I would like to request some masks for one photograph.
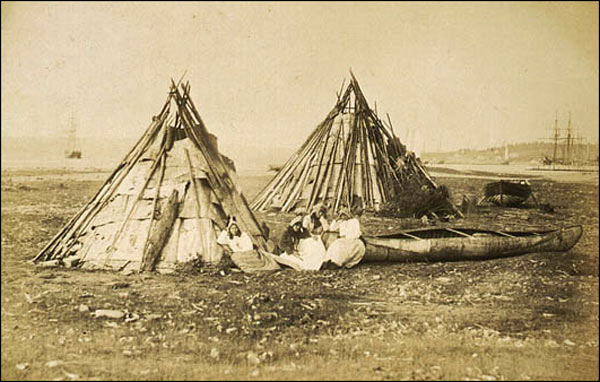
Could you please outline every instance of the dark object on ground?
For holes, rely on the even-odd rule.
[[[121,289],[130,287],[131,284],[127,282],[118,282],[111,285],[111,289]]]
[[[578,225],[559,229],[540,231],[510,232],[472,229],[464,228],[430,228],[406,231],[388,235],[365,237],[366,247],[366,253],[363,262],[402,262],[479,260],[520,255],[524,253],[566,251],[573,247],[582,235],[582,226]]]
[[[409,218],[408,217],[420,218],[428,215],[433,218],[438,217],[453,216],[455,213],[455,208],[450,201],[450,194],[449,190],[445,185],[441,185],[434,189],[426,188],[422,188],[418,184],[412,183],[402,194],[398,194],[390,201],[385,203],[377,215],[383,217]]]
[[[340,269],[340,267],[331,261],[329,260],[325,262],[324,262],[321,267],[321,270],[330,269]]]
[[[513,207],[521,205],[526,200],[530,197],[532,192],[530,183],[526,180],[501,180],[499,181],[486,184],[484,188],[485,196],[485,200],[500,206]]]

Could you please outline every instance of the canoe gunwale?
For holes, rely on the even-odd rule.
[[[562,230],[569,229],[575,227],[580,227],[580,225],[575,225],[562,228],[554,229],[530,231],[502,231],[478,229],[463,227],[448,227],[454,230],[472,236],[475,234],[490,234],[495,236],[493,237],[505,237],[508,235],[511,237],[525,237],[530,236],[543,235]],[[363,236],[366,238],[377,238],[404,239],[409,240],[414,236],[415,236],[422,240],[434,239],[433,238],[419,237],[418,234],[424,232],[438,232],[447,234],[448,236],[444,237],[440,237],[437,239],[448,238],[459,238],[464,236],[460,234],[456,234],[444,227],[437,227],[435,228],[424,228],[414,229],[387,234],[379,235],[375,235]]]

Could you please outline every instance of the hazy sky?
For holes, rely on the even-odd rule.
[[[587,139],[598,140],[599,101],[598,54],[598,2],[539,3],[377,3],[311,2],[291,3],[188,3],[119,3],[115,2],[41,3],[2,2],[1,30],[2,50],[2,136],[62,135],[72,109],[79,120],[79,134],[89,137],[118,137],[133,142],[144,130],[165,101],[171,76],[177,80],[185,70],[192,87],[192,97],[210,131],[218,136],[221,143],[267,149],[272,146],[298,147],[336,102],[335,94],[351,66],[372,106],[376,100],[379,113],[390,113],[397,135],[406,138],[409,129],[417,132],[426,149],[451,149],[539,139],[548,135],[557,110],[560,124],[566,125],[569,110],[572,114],[572,122]]]

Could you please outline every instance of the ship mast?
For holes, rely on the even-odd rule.
[[[554,147],[553,154],[552,163],[555,164],[557,159],[557,152],[559,135],[558,120],[558,114],[556,110],[555,120],[554,137]]]
[[[79,148],[77,143],[76,128],[76,122],[74,113],[71,109],[70,118],[70,122],[67,128],[67,138],[65,154],[66,158],[70,158],[79,159],[81,158],[81,152]]]
[[[76,132],[75,119],[73,111],[71,111],[70,119],[69,132],[69,147],[68,149],[70,153],[74,151],[76,148]]]
[[[571,112],[569,112],[569,117],[567,131],[566,145],[565,162],[571,165],[572,161],[572,146],[573,146],[571,130]]]

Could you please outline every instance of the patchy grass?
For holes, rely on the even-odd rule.
[[[261,275],[246,275],[234,269],[203,268],[191,273],[166,276],[151,274],[125,276],[113,273],[62,269],[38,269],[28,263],[72,215],[91,198],[103,181],[66,181],[32,173],[12,179],[9,174],[2,173],[2,379],[21,380],[123,379],[148,380],[197,379],[237,379],[490,380],[598,380],[598,188],[592,185],[531,181],[539,201],[556,207],[553,215],[536,209],[480,207],[465,219],[442,225],[494,228],[534,228],[578,223],[584,225],[584,236],[570,252],[530,254],[518,257],[475,262],[392,264],[363,264],[353,269],[298,273],[289,269]],[[362,216],[363,231],[368,234],[382,233],[420,225],[416,219],[397,219]],[[444,178],[455,197],[480,192],[485,181],[478,179]],[[281,235],[289,214],[256,214],[270,225],[274,237]],[[249,199],[269,180],[265,176],[240,179]],[[122,319],[96,318],[90,313],[97,309],[114,309],[126,313]]]

